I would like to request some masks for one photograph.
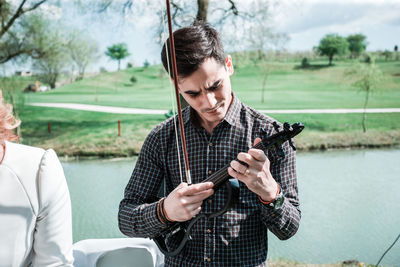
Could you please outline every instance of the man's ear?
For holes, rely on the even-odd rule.
[[[225,67],[227,70],[230,76],[231,75],[235,72],[234,71],[232,59],[230,55],[228,55],[225,60]]]

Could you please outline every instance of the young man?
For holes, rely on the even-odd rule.
[[[227,213],[212,219],[201,219],[193,226],[191,234],[192,240],[188,241],[182,252],[174,257],[165,257],[166,266],[265,266],[268,248],[267,229],[281,239],[287,239],[294,235],[298,228],[301,215],[299,208],[295,162],[295,153],[287,142],[282,146],[286,156],[282,158],[273,151],[268,151],[268,158],[262,150],[250,149],[259,139],[274,133],[273,119],[243,104],[232,92],[230,78],[234,71],[231,57],[224,55],[222,44],[217,32],[208,25],[196,25],[177,30],[174,34],[178,73],[178,83],[180,92],[190,106],[182,111],[193,184],[181,183],[180,176],[185,172],[179,168],[174,123],[172,118],[165,121],[156,127],[146,139],[120,205],[119,216],[119,228],[126,236],[147,237],[155,237],[172,222],[181,222],[189,220],[199,213],[212,214],[220,210],[226,202],[226,190],[222,188],[214,192],[212,183],[200,183],[205,179],[230,162],[229,175],[239,180],[240,192],[236,203]],[[161,201],[156,197],[164,178],[166,182],[167,197]],[[162,55],[163,67],[168,68],[164,44]],[[181,163],[184,156],[180,153]]]

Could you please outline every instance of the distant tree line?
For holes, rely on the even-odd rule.
[[[351,35],[347,37],[343,37],[337,34],[328,34],[323,38],[321,39],[319,45],[315,48],[319,54],[323,56],[328,56],[329,60],[329,65],[332,65],[332,61],[334,56],[343,56],[348,55],[352,58],[357,58],[365,52],[368,44],[366,36],[360,33]],[[396,44],[394,47],[394,51],[386,50],[380,53],[380,55],[385,56],[386,61],[391,58],[394,52],[396,60],[399,60],[398,53],[398,47]]]
[[[329,65],[332,65],[332,60],[335,55],[341,56],[345,55],[349,53],[352,58],[357,58],[365,51],[368,44],[366,40],[366,36],[362,34],[356,34],[350,35],[346,38],[341,36],[337,34],[328,34],[321,40],[318,47],[317,46],[317,51],[322,55],[328,56],[329,60]]]

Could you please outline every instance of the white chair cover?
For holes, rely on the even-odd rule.
[[[74,263],[74,267],[137,267],[164,267],[164,255],[159,250],[155,243],[149,239],[141,238],[116,238],[114,239],[93,239],[81,240],[73,245]]]

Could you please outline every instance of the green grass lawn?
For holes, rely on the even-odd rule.
[[[157,124],[166,118],[165,116],[155,115],[123,115],[71,110],[26,106],[21,116],[22,124],[22,136],[24,144],[33,145],[38,145],[45,148],[53,148],[61,154],[69,155],[94,156],[131,156],[138,153],[145,138],[151,129]],[[118,120],[121,120],[121,137],[118,136]],[[51,127],[49,134],[48,127],[49,122]]]
[[[54,147],[59,153],[70,155],[126,156],[138,153],[146,135],[157,124],[166,118],[161,115],[122,115],[39,107],[25,106],[21,111],[23,143],[45,147]],[[306,109],[341,108],[361,108],[366,94],[351,86],[355,80],[344,73],[356,63],[349,61],[337,62],[331,67],[325,67],[326,62],[315,61],[310,63],[321,67],[309,69],[298,69],[295,63],[271,63],[265,90],[265,102],[261,104],[262,70],[252,65],[240,66],[232,77],[232,84],[235,94],[245,103],[257,109]],[[171,96],[168,79],[161,71],[161,66],[151,66],[147,69],[134,68],[111,73],[102,73],[61,87],[49,92],[25,94],[25,103],[38,102],[61,102],[158,109],[171,109]],[[306,125],[306,129],[296,141],[301,149],[352,146],[370,146],[400,144],[400,113],[387,113],[385,114],[367,114],[367,134],[362,133],[361,126],[362,114],[268,114],[278,120],[292,122],[301,121]],[[384,80],[376,91],[372,93],[368,107],[373,108],[400,108],[400,62],[382,62],[377,63],[384,73]],[[122,137],[117,136],[117,120],[122,120]],[[138,81],[133,85],[129,80],[133,75]],[[51,134],[47,132],[48,121],[52,126]]]
[[[345,71],[355,64],[344,62],[331,67],[314,70],[295,69],[296,63],[271,63],[271,70],[268,76],[265,92],[265,102],[261,104],[262,71],[257,67],[250,65],[237,69],[232,78],[232,87],[237,96],[245,103],[258,109],[299,109],[340,108],[361,108],[364,102],[365,94],[357,89],[351,86],[352,79],[345,75]],[[140,68],[127,69],[116,73],[104,73],[73,83],[64,86],[50,92],[31,94],[26,95],[26,102],[64,102],[92,104],[113,106],[164,109],[169,109],[171,105],[169,83],[168,79],[165,74],[160,76],[162,66],[152,66],[146,69]],[[400,107],[400,76],[395,76],[396,73],[400,73],[400,63],[392,62],[378,64],[385,73],[385,79],[378,90],[373,93],[368,106],[372,108],[381,107]],[[129,80],[131,76],[135,76],[138,81],[134,86]]]

